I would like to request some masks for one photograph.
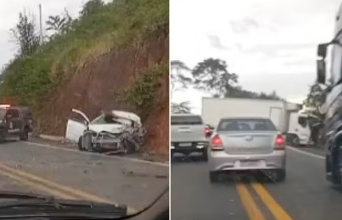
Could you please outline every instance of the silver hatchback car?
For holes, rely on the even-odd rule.
[[[281,181],[285,180],[286,174],[285,166],[286,164],[285,141],[284,137],[279,133],[270,119],[266,118],[222,118],[211,136],[210,144],[208,150],[208,160],[210,176],[210,181],[214,182],[218,181],[218,174],[222,172],[235,171],[262,170],[273,171],[276,181]]]

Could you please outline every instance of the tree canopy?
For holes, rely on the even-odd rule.
[[[260,99],[281,100],[281,98],[277,95],[275,91],[269,94],[262,92],[259,93],[243,89],[239,84],[238,78],[239,80],[238,74],[234,73],[228,71],[228,66],[226,62],[220,59],[214,58],[208,58],[201,61],[192,69],[187,66],[184,62],[177,60],[171,61],[171,69],[175,71],[171,75],[171,84],[174,85],[179,84],[183,88],[193,87],[201,91],[207,92],[213,97],[220,97],[249,98]],[[185,72],[191,72],[191,77],[186,76]],[[176,90],[172,90],[173,93]]]

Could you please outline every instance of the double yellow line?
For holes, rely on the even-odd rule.
[[[260,183],[254,182],[250,184],[254,190],[261,199],[262,201],[269,210],[273,215],[275,219],[280,220],[293,220],[285,211],[281,206],[268,192]],[[238,182],[236,186],[238,194],[239,194],[240,198],[250,220],[264,220],[266,219],[264,215],[258,207],[250,193],[247,187],[244,183]]]
[[[50,195],[65,199],[78,200],[87,200],[95,202],[107,203],[114,204],[113,202],[97,196],[80,190],[62,185],[37,176],[29,173],[0,164],[0,175],[7,177],[20,183]],[[137,211],[131,208],[128,208],[128,213],[132,213]]]

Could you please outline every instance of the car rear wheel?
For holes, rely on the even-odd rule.
[[[202,153],[203,162],[204,161],[208,161],[208,153],[207,149],[204,149]]]
[[[19,138],[21,139],[19,140],[26,141],[28,140],[28,136],[29,130],[28,128],[25,128],[22,133],[21,133]]]
[[[219,182],[219,173],[212,171],[210,171],[209,174],[209,178],[211,183],[215,183]]]
[[[276,171],[276,182],[281,182],[285,180],[286,178],[286,170],[284,169],[280,169]]]

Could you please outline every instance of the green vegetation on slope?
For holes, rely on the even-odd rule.
[[[151,109],[154,109],[157,104],[155,99],[155,95],[158,91],[161,85],[161,80],[163,76],[168,75],[169,71],[169,64],[166,62],[162,62],[164,63],[154,65],[153,67],[143,70],[138,76],[131,79],[131,85],[125,88],[118,90],[114,92],[114,98],[121,102],[128,103],[132,104],[135,108],[140,110],[143,120],[151,111]]]
[[[39,108],[43,99],[48,98],[51,91],[59,85],[69,79],[73,74],[77,74],[85,65],[100,56],[119,47],[138,46],[146,35],[151,32],[159,30],[163,31],[168,29],[169,19],[169,2],[166,0],[116,0],[105,5],[101,4],[91,10],[84,8],[79,18],[69,21],[68,24],[63,26],[63,30],[51,36],[48,41],[38,48],[38,50],[28,55],[18,54],[14,60],[10,62],[2,72],[4,81],[1,87],[1,97],[10,97],[23,105],[27,105],[33,108]],[[97,3],[102,1],[96,0],[92,0],[91,3]],[[84,6],[93,6],[89,2]]]

